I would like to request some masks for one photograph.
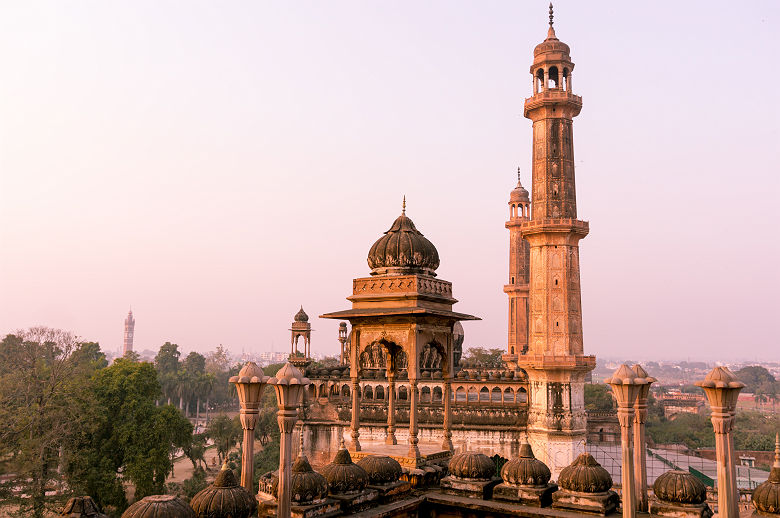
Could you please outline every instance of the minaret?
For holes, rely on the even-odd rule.
[[[525,100],[524,116],[533,121],[532,178],[532,218],[519,226],[530,247],[529,340],[528,353],[518,359],[518,364],[528,372],[531,396],[528,418],[528,436],[534,450],[553,472],[553,479],[583,451],[586,434],[586,417],[584,407],[584,383],[586,374],[595,367],[595,356],[584,356],[582,328],[578,242],[589,233],[588,223],[577,219],[572,128],[572,118],[579,114],[582,106],[581,97],[572,94],[572,71],[574,66],[569,55],[570,47],[556,38],[554,27],[551,3],[548,37],[534,49],[534,62],[530,69],[533,79],[533,96]]]
[[[133,316],[132,310],[131,308],[124,322],[124,333],[123,352],[123,356],[129,352],[133,352],[133,346],[134,332],[135,320]]]
[[[520,169],[518,168],[518,177],[517,186],[511,191],[509,203],[510,217],[505,226],[510,232],[509,265],[509,276],[508,283],[504,287],[504,291],[508,296],[508,332],[507,353],[502,357],[511,370],[517,366],[518,355],[526,354],[528,347],[528,304],[529,282],[529,244],[522,236],[520,230],[522,223],[528,221],[530,217],[530,204],[528,191],[522,187],[520,180]]]

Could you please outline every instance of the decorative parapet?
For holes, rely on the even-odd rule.
[[[431,277],[414,275],[361,278],[353,279],[353,296],[385,295],[390,294],[399,294],[411,292],[421,294],[427,294],[450,298],[452,297],[452,283],[448,281],[437,279]]]

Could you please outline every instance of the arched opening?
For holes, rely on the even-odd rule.
[[[426,403],[430,403],[431,401],[431,388],[426,386],[421,389],[421,393],[420,394],[421,402]]]
[[[347,400],[350,396],[350,390],[348,385],[344,384],[341,388],[341,397]]]
[[[502,399],[502,392],[500,388],[496,387],[494,387],[491,392],[491,402],[494,403],[501,403]]]
[[[375,399],[378,400],[384,400],[385,398],[385,390],[383,386],[377,386],[376,388],[375,395]]]
[[[398,399],[401,400],[408,400],[408,391],[406,386],[400,386],[398,390]]]
[[[466,391],[464,387],[458,387],[458,388],[455,392],[455,400],[458,402],[463,402],[467,401],[467,396]]]
[[[327,386],[324,384],[323,384],[319,386],[319,390],[318,397],[324,398],[327,397]]]
[[[537,70],[536,75],[536,86],[535,93],[539,93],[543,88],[544,84],[544,72],[541,68]]]
[[[515,349],[513,345],[511,348],[511,350],[510,354],[514,355],[515,353]]]
[[[548,88],[559,88],[559,75],[557,67],[553,66],[549,68],[548,75]]]
[[[504,394],[503,399],[504,403],[514,403],[515,401],[514,393],[512,389],[508,387],[504,390]]]
[[[373,390],[371,386],[366,386],[364,389],[364,398],[368,400],[374,399],[373,398]]]
[[[479,395],[476,388],[471,386],[468,390],[468,394],[467,401],[470,402],[477,402],[479,398]]]
[[[606,435],[603,428],[600,428],[598,438],[599,436],[599,442],[606,442]]]
[[[334,385],[330,387],[329,393],[329,397],[338,397],[339,395],[339,389],[338,385],[335,385],[334,383]]]
[[[316,387],[313,383],[308,386],[307,396],[309,400],[314,400],[316,397]]]
[[[516,398],[516,402],[521,403],[527,403],[528,398],[526,389],[521,387],[517,392]]]
[[[441,387],[435,387],[433,390],[433,403],[441,403],[443,399],[442,391]]]
[[[562,88],[568,92],[570,92],[570,84],[569,69],[564,67],[563,72],[563,83]]]
[[[490,398],[490,392],[488,388],[486,387],[482,387],[479,394],[479,401],[484,403],[485,402],[489,402]]]

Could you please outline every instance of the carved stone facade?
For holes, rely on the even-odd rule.
[[[528,350],[528,324],[529,308],[528,303],[530,271],[530,250],[529,243],[522,236],[521,227],[523,223],[528,221],[530,217],[530,203],[528,191],[522,187],[520,180],[520,172],[518,168],[518,182],[516,188],[511,192],[509,201],[510,217],[505,226],[510,232],[509,276],[508,284],[504,286],[504,291],[508,296],[509,311],[507,352],[502,359],[512,368],[516,367],[518,355],[526,354]]]

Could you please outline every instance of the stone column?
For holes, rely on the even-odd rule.
[[[395,369],[388,367],[387,373],[388,383],[388,410],[387,433],[385,441],[386,445],[397,445],[397,440],[395,434],[395,425],[396,421],[395,414],[395,403],[396,399],[395,386]]]
[[[360,330],[353,327],[352,338],[352,343],[350,349],[350,375],[352,383],[352,405],[351,434],[354,451],[361,451],[361,447],[359,441],[359,413],[360,409],[359,378],[359,369],[360,371],[359,358]]]
[[[450,451],[454,451],[452,440],[451,421],[451,377],[444,378],[443,387],[444,418],[444,436],[442,444],[442,448]]]
[[[735,453],[733,443],[732,430],[738,395],[740,391],[744,386],[727,367],[715,367],[703,381],[696,382],[704,391],[708,399],[712,411],[711,418],[716,438],[717,481],[718,488],[718,515],[730,518],[739,518],[739,497],[736,478]]]
[[[254,412],[247,412],[242,408],[240,414],[240,420],[243,430],[242,464],[241,475],[241,486],[252,492],[252,487],[254,475],[254,430],[258,420],[258,412],[256,408]]]
[[[235,385],[240,404],[240,420],[243,430],[242,457],[241,485],[248,490],[252,491],[252,487],[254,471],[254,430],[258,420],[260,400],[262,392],[270,377],[264,375],[262,369],[253,362],[249,362],[242,367],[237,376],[230,377],[229,382]]]
[[[277,518],[286,518],[290,517],[291,509],[291,496],[290,492],[291,478],[292,452],[292,433],[298,420],[297,408],[293,409],[285,409],[279,408],[277,416],[277,420],[281,434],[280,441],[280,467],[278,487],[277,510]]]
[[[621,474],[622,486],[622,506],[624,518],[635,518],[637,505],[633,463],[632,428],[635,415],[634,406],[639,394],[640,386],[645,383],[645,379],[636,376],[635,372],[623,363],[615,372],[612,377],[605,380],[612,388],[618,407],[618,417],[621,428],[621,442],[622,464]]]
[[[641,512],[648,512],[648,506],[646,451],[645,426],[647,415],[647,402],[650,386],[656,379],[649,376],[645,370],[638,364],[631,367],[637,377],[644,378],[646,383],[640,386],[639,394],[634,407],[635,411],[634,426],[634,475],[637,492],[637,510]]]
[[[409,444],[410,446],[408,455],[415,458],[420,456],[420,452],[418,446],[418,432],[417,417],[419,393],[418,382],[415,371],[415,379],[410,378],[410,405],[409,428]]]

